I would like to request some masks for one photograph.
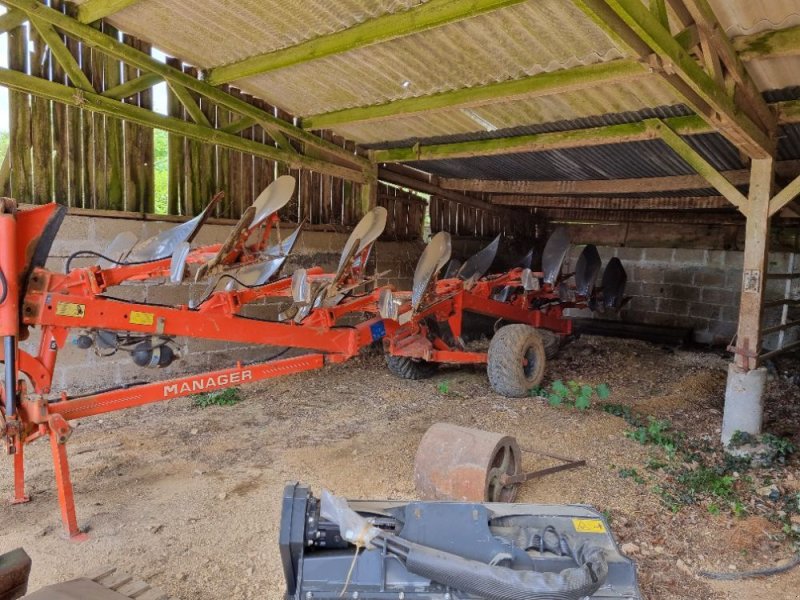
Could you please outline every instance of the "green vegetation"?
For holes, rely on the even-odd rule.
[[[624,479],[630,478],[636,483],[641,485],[645,483],[644,479],[638,472],[635,468],[621,468],[618,472],[619,476]]]
[[[8,132],[0,132],[0,162],[3,161],[8,150],[10,138]]]
[[[625,436],[638,442],[643,445],[654,445],[663,449],[669,458],[673,458],[678,450],[680,442],[680,435],[672,429],[671,423],[667,420],[660,420],[653,417],[648,417],[647,423],[638,425],[634,430],[625,432]]]
[[[676,431],[670,421],[636,414],[630,407],[618,404],[603,404],[601,410],[624,419],[631,427],[624,435],[630,439],[660,451],[658,455],[649,457],[645,465],[647,471],[641,474],[634,468],[623,468],[618,470],[619,477],[643,484],[647,481],[653,483],[651,489],[671,511],[676,512],[689,505],[704,506],[710,515],[721,515],[726,512],[737,518],[746,517],[753,496],[757,493],[764,495],[758,488],[774,483],[768,469],[778,464],[784,464],[797,449],[789,440],[770,434],[755,437],[738,431],[733,437],[731,447],[753,446],[759,449],[754,456],[736,456],[719,451],[706,439],[693,440]],[[774,499],[767,505],[773,519],[783,521],[783,534],[800,544],[800,527],[791,523],[791,516],[800,514],[800,493],[783,496],[781,503]]]
[[[530,396],[541,397],[546,398],[551,406],[566,406],[582,410],[590,408],[593,396],[602,400],[608,398],[611,392],[609,386],[603,383],[595,387],[587,384],[581,384],[573,380],[568,381],[565,385],[561,380],[556,380],[551,384],[550,388],[542,387],[533,388],[530,392]]]
[[[449,381],[445,380],[437,384],[437,390],[440,394],[444,395],[448,395],[450,392],[450,385]]]
[[[162,130],[154,129],[154,205],[156,214],[168,214],[168,166],[169,162],[168,143],[168,133]]]
[[[211,406],[229,406],[237,404],[242,400],[239,388],[227,388],[225,389],[192,396],[193,403],[195,407],[204,408]]]

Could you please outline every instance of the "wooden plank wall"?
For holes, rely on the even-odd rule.
[[[506,236],[517,237],[535,237],[542,220],[531,214],[520,211],[492,211],[474,207],[446,197],[433,195],[430,202],[430,222],[431,232],[447,231],[455,236],[459,236],[483,238],[492,238],[501,233]],[[487,201],[478,194],[465,194],[478,200]]]
[[[410,191],[381,182],[378,189],[377,204],[387,209],[387,224],[384,232],[383,239],[404,241],[421,240],[423,235],[424,221],[427,202],[423,197]]]
[[[149,128],[12,91],[10,95],[10,144],[7,158],[10,175],[1,185],[3,194],[25,203],[39,204],[54,201],[75,208],[111,210],[155,214],[154,133]],[[169,152],[166,215],[196,215],[218,190],[227,194],[217,213],[217,217],[237,219],[267,185],[280,175],[291,174],[297,179],[297,190],[291,202],[281,212],[281,219],[292,222],[350,227],[361,218],[360,185],[312,171],[293,169],[266,159],[171,135],[167,136]],[[9,33],[9,68],[61,83],[70,83],[63,70],[53,61],[35,31],[26,24]],[[140,72],[67,37],[67,46],[99,93],[139,76]],[[224,126],[237,118],[227,110],[200,98],[200,107],[213,125]],[[290,123],[294,117],[236,89],[225,86],[226,91]],[[93,25],[131,46],[149,54],[151,47],[103,22]],[[168,115],[191,120],[171,90],[167,93]],[[270,144],[275,143],[260,125],[244,130],[238,135]],[[152,89],[128,98],[124,102],[147,108],[153,108]],[[329,132],[316,132],[322,137],[355,153],[355,145]],[[169,57],[168,64],[196,77],[197,69]],[[73,8],[61,0],[44,0],[48,5],[70,15]],[[392,228],[400,239],[409,235],[408,224]],[[408,219],[407,211],[399,211],[401,218]]]

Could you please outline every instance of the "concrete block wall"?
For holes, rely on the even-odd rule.
[[[52,392],[66,391],[71,394],[98,390],[123,384],[172,378],[191,373],[233,365],[238,361],[249,362],[268,359],[280,349],[266,346],[253,346],[196,339],[178,340],[181,358],[165,369],[144,369],[135,365],[128,354],[120,352],[112,356],[98,356],[93,349],[81,350],[74,346],[71,335],[70,342],[59,354]],[[118,233],[130,230],[143,240],[176,224],[166,222],[69,215],[65,220],[53,244],[46,268],[63,273],[69,256],[84,249],[102,252]],[[348,234],[303,230],[293,252],[285,264],[283,272],[290,275],[298,267],[320,266],[329,270],[335,269]],[[393,284],[408,290],[417,258],[424,245],[420,243],[379,242],[373,250],[372,260],[377,273],[388,272],[378,281],[382,284]],[[176,285],[161,281],[157,282],[132,282],[110,289],[107,296],[125,300],[155,304],[186,304],[190,297],[202,297],[206,288],[205,282]],[[201,229],[194,245],[209,244],[224,241],[232,226],[208,224]],[[285,302],[270,301],[247,307],[243,315],[258,318],[276,318]],[[32,329],[33,336],[23,344],[26,350],[35,352],[38,344],[38,333]],[[87,266],[96,263],[97,258],[73,259],[72,266]],[[281,228],[282,238],[292,232],[294,228],[285,226]]]
[[[691,328],[696,342],[707,344],[727,345],[736,334],[742,279],[743,253],[738,251],[668,248],[639,248],[602,246],[598,249],[604,265],[614,255],[621,260],[628,274],[627,295],[633,297],[619,316],[623,321]],[[771,253],[769,272],[787,272],[793,259],[791,253]],[[768,280],[766,297],[770,299],[785,298],[786,281]],[[777,324],[782,316],[780,307],[765,311],[765,326]],[[584,246],[574,246],[569,257],[569,267],[573,267]],[[775,347],[777,334],[764,341],[767,348]],[[795,269],[800,271],[800,256],[795,255]],[[800,292],[796,284],[789,292],[790,296]]]

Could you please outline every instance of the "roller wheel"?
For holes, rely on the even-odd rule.
[[[544,347],[546,360],[553,359],[559,352],[562,345],[562,341],[560,336],[553,332],[545,329],[537,329],[538,332],[542,340]]]
[[[438,365],[421,359],[414,359],[410,357],[402,356],[396,356],[387,354],[386,359],[388,368],[391,373],[399,378],[411,380],[419,380],[432,377],[437,371]]]
[[[508,482],[508,478],[521,473],[521,452],[516,440],[510,436],[444,423],[437,423],[430,427],[422,439],[417,451],[414,468],[414,482],[419,496],[424,499],[478,502],[514,502],[519,484]]]
[[[489,348],[487,370],[490,385],[495,392],[508,397],[526,397],[530,390],[539,385],[543,378],[546,360],[545,349],[542,339],[537,330],[529,326],[520,324],[512,324],[500,328],[492,339]]]

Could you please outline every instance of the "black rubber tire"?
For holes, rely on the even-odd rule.
[[[539,385],[543,379],[546,361],[545,350],[542,338],[536,328],[521,324],[512,324],[500,328],[492,339],[489,347],[487,370],[490,385],[495,392],[507,397],[526,397],[531,389]],[[528,364],[524,364],[527,358]]]
[[[386,360],[389,371],[394,375],[402,379],[415,380],[427,379],[433,376],[436,372],[438,368],[438,364],[419,359],[415,359],[404,356],[394,356],[386,353]]]
[[[545,329],[539,329],[538,331],[543,342],[546,359],[549,360],[555,358],[559,352],[562,346],[562,338],[552,331]]]

